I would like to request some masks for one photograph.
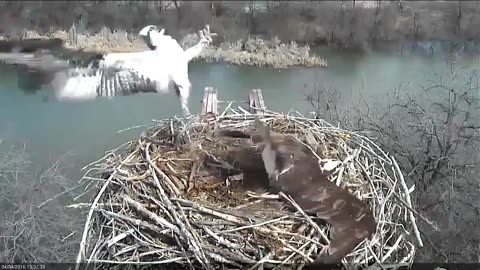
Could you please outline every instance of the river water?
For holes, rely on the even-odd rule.
[[[182,115],[177,97],[173,95],[159,95],[149,94],[117,98],[110,100],[105,99],[76,103],[42,102],[43,93],[28,95],[18,90],[18,73],[0,66],[0,150],[4,151],[13,146],[21,147],[25,145],[32,161],[45,169],[59,159],[64,159],[68,167],[67,176],[78,180],[82,173],[78,170],[86,164],[103,156],[104,152],[115,147],[139,134],[143,130],[139,128],[119,133],[117,131],[133,126],[149,124],[152,119],[159,119],[175,115]],[[220,100],[246,100],[250,88],[261,88],[268,108],[280,111],[287,111],[293,108],[304,113],[313,110],[304,95],[317,86],[337,89],[342,92],[342,101],[346,104],[352,99],[358,99],[358,91],[364,88],[364,94],[373,100],[380,101],[402,83],[425,83],[425,76],[436,72],[442,74],[448,69],[444,61],[447,55],[441,52],[430,55],[423,53],[414,53],[404,54],[381,51],[362,53],[324,48],[316,48],[315,52],[328,60],[328,68],[293,68],[282,70],[268,68],[242,67],[224,64],[190,63],[190,78],[193,86],[190,97],[190,107],[192,112],[199,111],[204,87],[211,86],[218,88]],[[457,54],[456,63],[470,69],[479,69],[479,56],[470,54]]]

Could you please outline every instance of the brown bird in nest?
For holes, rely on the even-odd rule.
[[[309,149],[299,142],[295,144],[291,143],[279,142],[272,140],[269,127],[265,126],[257,117],[256,125],[263,140],[264,148],[262,152],[262,157],[269,180],[270,185],[289,195],[307,212],[314,213],[320,218],[331,224],[334,228],[334,237],[327,249],[318,256],[312,264],[324,264],[338,263],[365,239],[372,237],[376,230],[376,224],[373,214],[368,205],[351,194],[328,180],[329,172],[323,172],[318,163],[318,159]]]
[[[268,178],[268,186],[278,192],[282,192],[291,196],[296,203],[307,213],[311,213],[324,220],[333,226],[333,239],[328,247],[321,252],[310,266],[314,266],[321,264],[337,264],[359,244],[365,239],[370,239],[376,231],[376,223],[373,214],[368,205],[351,194],[328,180],[331,171],[322,171],[319,165],[319,159],[313,154],[312,150],[291,136],[283,136],[279,134],[271,133],[270,128],[266,126],[257,118],[256,123],[258,134],[250,135],[240,132],[228,132],[222,135],[240,138],[250,137],[254,143],[259,145],[260,154],[251,148],[245,148],[232,154],[237,165],[244,173],[262,169],[264,177]]]

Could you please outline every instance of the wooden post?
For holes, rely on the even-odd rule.
[[[266,108],[261,89],[252,89],[249,93],[249,109],[251,113],[262,114],[263,114]]]
[[[201,116],[205,116],[210,115],[217,116],[218,114],[217,106],[218,102],[217,97],[217,89],[216,89],[212,87],[205,87],[204,94],[204,96],[202,102]]]

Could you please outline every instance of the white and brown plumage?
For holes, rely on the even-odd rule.
[[[198,44],[184,51],[173,38],[164,34],[164,30],[159,31],[155,26],[150,25],[145,27],[140,31],[139,35],[144,38],[150,50],[140,52],[100,54],[91,61],[87,67],[76,67],[66,60],[60,58],[54,49],[45,49],[40,46],[35,52],[13,52],[0,54],[0,62],[7,64],[22,65],[40,72],[44,75],[40,83],[46,83],[54,90],[56,99],[61,101],[70,100],[86,100],[98,97],[109,97],[134,94],[142,92],[149,92],[165,94],[175,92],[179,98],[184,115],[189,115],[188,101],[191,85],[188,74],[188,63],[194,57],[198,56],[203,48],[211,43],[214,33],[210,33],[208,26],[205,30],[200,31],[200,40]]]
[[[270,185],[289,195],[307,212],[314,213],[320,218],[331,224],[334,228],[334,237],[325,253],[319,255],[313,264],[328,263],[338,263],[366,238],[370,238],[376,232],[376,223],[372,212],[366,204],[348,192],[328,180],[329,173],[321,171],[317,157],[309,149],[299,142],[274,141],[271,137],[269,128],[257,119],[256,123],[265,146],[262,155],[266,170],[269,175]]]
[[[236,168],[240,169],[244,174],[255,175],[255,181],[261,182],[262,169],[264,177],[268,177],[268,185],[273,192],[283,192],[291,197],[308,213],[315,214],[321,219],[333,225],[333,239],[328,247],[320,254],[311,266],[315,269],[315,265],[338,263],[365,239],[372,237],[376,230],[376,222],[372,212],[366,204],[345,190],[328,180],[331,171],[321,169],[318,159],[309,148],[291,136],[271,133],[270,129],[257,119],[256,122],[258,134],[238,134],[234,132],[222,131],[222,136],[241,138],[250,138],[258,147],[258,152],[249,147],[229,150],[231,158],[235,162]]]

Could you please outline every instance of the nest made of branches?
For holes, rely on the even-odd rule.
[[[208,159],[222,162],[227,146],[236,140],[225,140],[215,137],[215,131],[225,129],[246,131],[253,130],[255,115],[242,110],[234,110],[229,107],[213,121],[197,118],[188,120],[176,118],[161,120],[143,132],[140,138],[110,152],[103,158],[92,164],[83,179],[89,179],[99,189],[93,202],[76,204],[70,207],[90,207],[81,244],[77,262],[148,264],[168,264],[168,269],[190,267],[205,269],[271,268],[276,267],[300,267],[313,261],[317,253],[327,245],[331,226],[318,224],[285,194],[271,194],[245,188],[240,180],[220,174],[218,168],[208,165]],[[415,252],[414,237],[421,241],[415,221],[408,188],[395,160],[364,135],[343,130],[320,119],[307,118],[297,113],[281,114],[268,111],[261,116],[274,132],[294,134],[300,139],[310,136],[321,145],[323,157],[342,161],[330,179],[370,205],[378,224],[376,233],[372,239],[363,241],[355,250],[344,258],[343,265],[349,269],[356,269],[371,265],[407,265],[413,262]],[[279,207],[279,201],[294,208]]]

